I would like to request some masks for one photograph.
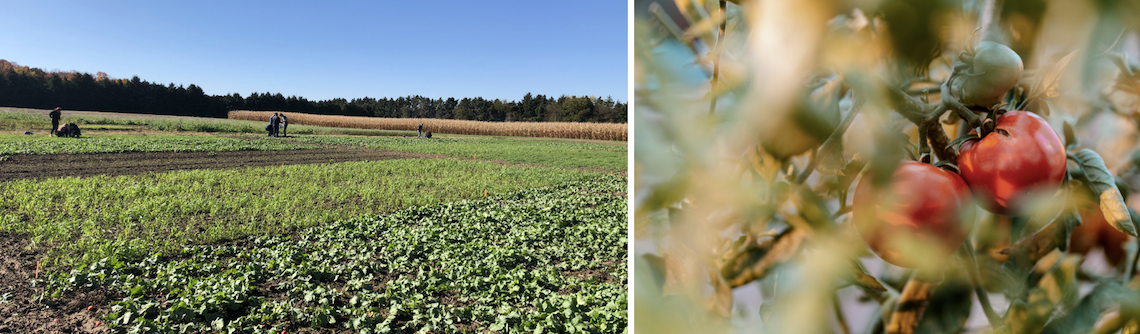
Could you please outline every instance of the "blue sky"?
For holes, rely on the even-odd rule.
[[[35,1],[5,2],[5,16],[0,21],[0,59],[47,70],[103,72],[114,78],[138,77],[153,83],[201,86],[207,94],[281,93],[316,100],[335,98],[422,96],[436,98],[481,96],[490,99],[520,100],[524,94],[612,96],[615,100],[627,101],[627,1],[590,0],[586,1],[295,1],[259,2],[235,1]]]

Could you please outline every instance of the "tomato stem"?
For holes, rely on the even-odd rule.
[[[968,263],[966,265],[970,280],[985,314],[990,323],[992,328],[996,331],[1003,327],[1002,318],[994,311],[987,294],[982,283],[981,277],[977,262],[974,253],[974,248],[971,241],[967,238],[960,248],[960,251],[965,254]]]
[[[969,124],[971,128],[978,128],[982,126],[982,119],[976,114],[960,102],[951,94],[950,83],[951,81],[957,73],[954,73],[941,87],[941,104],[948,110],[953,110],[964,120]]]
[[[1140,244],[1135,245],[1138,247],[1132,247],[1131,253],[1132,261],[1129,262],[1125,270],[1123,282],[1126,284],[1131,281],[1137,267],[1137,263],[1140,258]],[[1137,242],[1140,243],[1140,241]]]

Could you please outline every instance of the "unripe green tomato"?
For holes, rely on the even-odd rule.
[[[1021,78],[1024,69],[1022,60],[1019,55],[1007,46],[989,41],[983,41],[976,46],[969,71],[953,81],[953,87],[958,98],[963,104],[988,107],[1001,103],[1005,94],[1017,84]]]

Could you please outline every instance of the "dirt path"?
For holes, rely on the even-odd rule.
[[[434,155],[424,155],[400,152],[337,147],[333,148],[279,151],[186,152],[158,152],[36,155],[15,155],[0,163],[0,181],[20,179],[74,176],[115,175],[126,175],[194,169],[216,169],[321,163],[410,158],[434,158]]]

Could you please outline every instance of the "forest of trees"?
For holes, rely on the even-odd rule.
[[[527,94],[519,101],[488,100],[480,97],[456,99],[452,97],[434,99],[421,96],[390,98],[360,98],[349,100],[341,98],[318,101],[311,101],[301,97],[256,92],[244,97],[237,93],[229,95],[207,95],[199,86],[191,84],[187,87],[150,83],[135,76],[131,79],[113,79],[105,73],[51,72],[19,65],[0,59],[0,106],[49,109],[56,107],[72,110],[90,110],[225,118],[229,110],[287,111],[320,114],[404,118],[432,118],[489,121],[541,121],[626,123],[628,105],[610,98],[569,96],[563,95],[558,97]]]

